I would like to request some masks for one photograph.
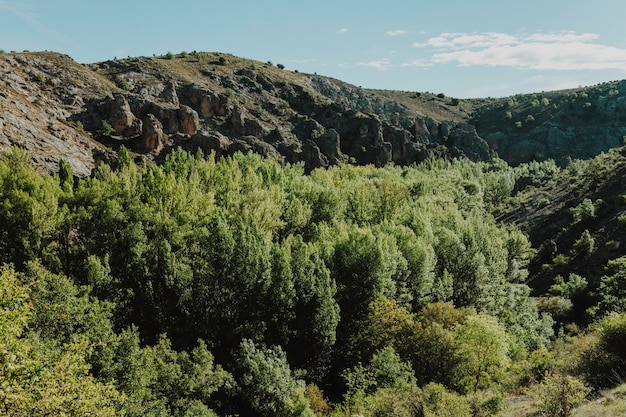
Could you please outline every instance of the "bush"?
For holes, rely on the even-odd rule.
[[[468,417],[472,415],[470,406],[465,398],[453,392],[448,391],[443,385],[435,383],[429,383],[424,389],[424,415],[435,417]]]
[[[552,417],[566,417],[571,416],[572,410],[583,402],[590,390],[583,382],[576,378],[568,375],[552,375],[545,378],[539,387],[536,397],[538,401],[537,407],[547,416]]]
[[[102,126],[101,133],[105,136],[111,136],[114,132],[115,131],[111,125],[107,120],[103,120],[102,122]]]
[[[131,89],[130,85],[126,79],[120,75],[116,75],[113,80],[117,87],[121,89],[126,91],[130,91]]]
[[[574,222],[577,223],[585,220],[592,219],[596,217],[596,208],[594,203],[589,199],[585,198],[580,204],[570,210]]]
[[[588,382],[599,387],[607,387],[616,385],[626,379],[626,351],[623,346],[626,346],[626,313],[619,314],[613,313],[596,323],[595,327],[597,334],[597,341],[583,353],[579,366],[579,370],[585,377]]]
[[[577,255],[585,257],[590,255],[594,251],[595,245],[595,240],[590,234],[589,230],[585,229],[580,238],[575,241],[573,247]]]

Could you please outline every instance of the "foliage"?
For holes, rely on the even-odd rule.
[[[115,131],[113,127],[111,125],[107,120],[102,120],[101,125],[101,134],[105,136],[111,136]]]
[[[467,392],[477,392],[479,388],[487,387],[503,375],[510,363],[508,352],[509,347],[506,333],[493,317],[482,315],[468,316],[462,325],[456,330],[457,348],[457,353],[459,360],[457,375],[459,379],[459,385]]]
[[[79,377],[113,389],[124,401],[111,402],[128,415],[174,415],[248,412],[258,415],[306,415],[324,409],[324,397],[349,408],[355,405],[371,412],[416,415],[422,405],[419,387],[435,381],[448,389],[475,391],[498,383],[509,362],[508,343],[521,353],[546,346],[552,330],[549,318],[541,316],[525,282],[531,250],[527,237],[515,228],[497,223],[492,214],[510,195],[523,168],[514,170],[497,160],[486,163],[430,160],[416,167],[339,166],[304,175],[302,165],[285,165],[249,153],[216,160],[214,155],[190,154],[178,149],[167,155],[162,165],[136,166],[128,149],[121,146],[116,167],[101,165],[89,178],[75,179],[68,164],[62,161],[58,176],[36,174],[26,153],[18,149],[0,159],[0,261],[13,263],[31,292],[27,338],[31,346],[47,346],[57,359],[78,351]],[[548,172],[549,165],[524,168]],[[326,389],[313,396],[312,384]],[[440,394],[454,402],[458,397]]]
[[[598,291],[600,296],[600,300],[598,305],[597,312],[600,316],[611,312],[626,313],[626,257],[621,257],[608,261],[606,269],[606,274],[602,277]]]
[[[595,323],[594,328],[595,342],[583,352],[578,369],[589,383],[599,387],[606,387],[618,384],[626,378],[626,352],[624,348],[626,341],[626,313],[612,313]]]
[[[249,405],[251,410],[255,415],[266,416],[314,416],[304,395],[304,385],[293,377],[285,356],[279,347],[267,349],[258,347],[250,340],[245,339],[241,342],[239,355],[237,359],[237,365],[240,369],[241,375],[239,379],[239,385],[238,392]]]
[[[32,313],[32,307],[29,301],[29,289],[19,283],[17,275],[11,268],[3,267],[0,273],[0,382],[0,400],[3,414],[16,416],[39,415],[115,416],[124,401],[124,396],[119,393],[112,384],[99,382],[89,374],[89,364],[85,361],[91,347],[84,338],[76,338],[68,343],[57,346],[26,334],[26,327]]]
[[[583,382],[569,375],[550,375],[545,378],[538,388],[537,394],[538,404],[538,408],[546,415],[550,417],[567,417],[572,415],[572,409],[583,402],[590,390],[585,386]]]

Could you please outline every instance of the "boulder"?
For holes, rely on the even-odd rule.
[[[284,160],[283,156],[270,144],[265,142],[254,136],[242,136],[232,141],[232,142],[228,149],[230,154],[237,152],[247,153],[251,151],[265,157],[272,157],[282,163]]]
[[[105,102],[105,118],[111,125],[114,130],[115,135],[124,136],[137,136],[141,131],[141,121],[137,119],[132,112],[129,104],[124,95],[119,93],[114,93],[111,101]]]
[[[227,155],[231,144],[230,139],[217,131],[212,131],[202,130],[193,135],[190,139],[187,147],[189,151],[194,152],[199,148],[205,155],[209,155],[211,152],[215,152],[216,157],[219,158]]]
[[[185,134],[191,136],[195,135],[200,128],[200,120],[197,112],[190,107],[185,105],[181,105],[179,112],[179,126],[181,131]]]
[[[486,141],[479,136],[474,125],[466,123],[460,123],[449,133],[450,145],[460,149],[466,156],[475,161],[487,161],[490,157],[489,146]]]
[[[161,93],[159,98],[166,103],[170,104],[176,107],[180,106],[180,102],[177,94],[176,87],[176,82],[168,82]]]
[[[143,130],[141,134],[141,140],[140,147],[142,151],[158,153],[163,147],[164,135],[163,126],[156,116],[150,113],[143,119]]]

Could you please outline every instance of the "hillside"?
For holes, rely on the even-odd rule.
[[[65,55],[46,53],[0,54],[0,387],[0,402],[10,415],[191,416],[237,415],[319,417],[362,416],[494,416],[560,415],[622,415],[626,369],[626,148],[622,146],[626,85],[617,81],[573,90],[493,99],[460,100],[441,93],[369,90],[315,74],[304,74],[226,54],[197,52],[123,59],[81,66]]]
[[[307,170],[349,162],[382,166],[388,163],[404,165],[422,161],[430,156],[467,157],[473,160],[488,160],[493,150],[511,164],[551,158],[563,165],[569,159],[587,158],[621,145],[626,129],[620,125],[626,111],[622,82],[580,89],[498,99],[461,100],[434,93],[369,90],[316,74],[305,74],[284,70],[281,66],[249,60],[226,54],[197,52],[122,59],[87,65],[78,64],[69,57],[50,52],[36,53],[0,54],[0,147],[5,150],[15,143],[30,151],[37,165],[47,171],[56,172],[59,159],[66,158],[79,176],[87,176],[97,163],[115,158],[114,150],[123,144],[144,159],[161,159],[175,147],[227,155],[248,150],[286,162],[304,162]]]
[[[625,255],[626,233],[626,148],[621,147],[599,155],[590,161],[574,161],[567,167],[550,175],[522,176],[518,179],[519,192],[512,198],[510,206],[498,216],[500,221],[514,224],[527,234],[537,252],[529,264],[530,284],[536,293],[547,297],[545,307],[553,313],[561,314],[560,320],[584,323],[591,319],[586,309],[598,303],[600,296],[598,292],[603,277],[611,274],[610,264]],[[567,283],[573,274],[582,277],[587,282],[574,294],[570,294],[574,305],[569,307],[567,311],[558,311],[560,307],[554,304],[556,298],[549,297],[562,295],[554,287],[561,278]]]

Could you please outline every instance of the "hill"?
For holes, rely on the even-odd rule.
[[[621,144],[626,131],[619,123],[626,115],[622,83],[616,82],[574,90],[506,98],[461,100],[431,93],[370,90],[318,75],[286,71],[282,67],[220,53],[197,52],[115,60],[87,65],[78,64],[69,57],[51,52],[0,54],[0,77],[3,87],[0,96],[0,147],[5,150],[15,143],[29,150],[38,166],[47,171],[56,171],[60,158],[67,159],[78,176],[87,176],[99,161],[115,159],[113,151],[123,144],[145,159],[161,159],[175,147],[227,155],[249,150],[287,162],[303,162],[307,170],[349,162],[382,166],[388,163],[406,165],[427,159],[430,155],[488,160],[493,151],[512,164],[551,158],[564,165],[569,159],[588,158]]]

